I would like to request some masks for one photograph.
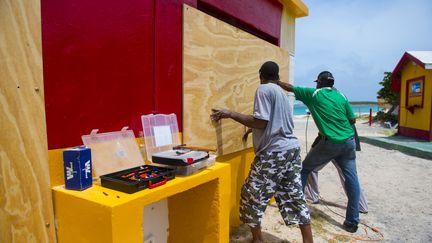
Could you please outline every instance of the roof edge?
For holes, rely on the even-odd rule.
[[[304,17],[309,15],[309,10],[305,3],[301,0],[279,0],[284,6],[289,8],[293,13],[296,18]]]
[[[414,56],[409,53],[410,52],[405,52],[400,60],[394,69],[391,74],[391,86],[394,91],[396,91],[400,90],[400,82],[399,73],[402,68],[407,61],[411,61],[415,63],[423,68],[427,68],[426,67],[425,63],[424,63]]]
[[[396,66],[392,73],[392,76],[399,72],[401,68],[402,68],[406,61],[412,61],[418,65],[424,68],[425,68],[425,63],[424,63],[414,56],[409,53],[410,52],[405,52],[404,54]]]

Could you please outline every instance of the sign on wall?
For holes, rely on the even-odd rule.
[[[406,103],[406,107],[423,107],[424,95],[424,76],[420,77],[409,80],[407,80],[407,88]]]
[[[411,91],[409,96],[411,97],[414,96],[419,96],[421,95],[422,87],[422,82],[420,81],[413,81],[415,82],[411,82]]]

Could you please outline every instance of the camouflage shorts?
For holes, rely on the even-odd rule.
[[[280,152],[270,152],[256,156],[252,164],[251,169],[241,192],[240,211],[240,219],[245,223],[252,227],[260,226],[262,217],[271,197],[274,196],[278,205],[281,214],[286,224],[310,224],[310,216],[302,190],[300,173],[301,167],[300,148],[296,148],[291,150]]]

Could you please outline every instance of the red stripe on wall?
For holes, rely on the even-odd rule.
[[[198,0],[198,8],[206,12],[210,11],[209,14],[215,13],[220,16],[215,16],[231,24],[278,46],[278,41],[280,37],[281,21],[283,6],[279,1],[271,0],[232,0],[228,1],[212,0]]]
[[[49,149],[62,148],[81,144],[81,135],[88,134],[93,128],[99,128],[101,132],[120,130],[124,126],[128,126],[136,132],[141,130],[140,115],[150,113],[153,109],[152,92],[153,88],[154,4],[153,0],[130,0],[126,1],[108,0],[71,0],[67,1],[49,0],[41,0],[42,18],[43,64],[48,143]]]
[[[431,141],[432,139],[432,134],[430,131],[426,131],[412,128],[404,127],[399,127],[399,129],[398,130],[400,135],[402,135],[415,138]]]

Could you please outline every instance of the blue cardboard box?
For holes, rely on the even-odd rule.
[[[83,190],[91,186],[92,186],[92,174],[91,151],[89,147],[82,146],[69,149],[63,150],[64,170],[65,185],[66,189],[79,190]]]

